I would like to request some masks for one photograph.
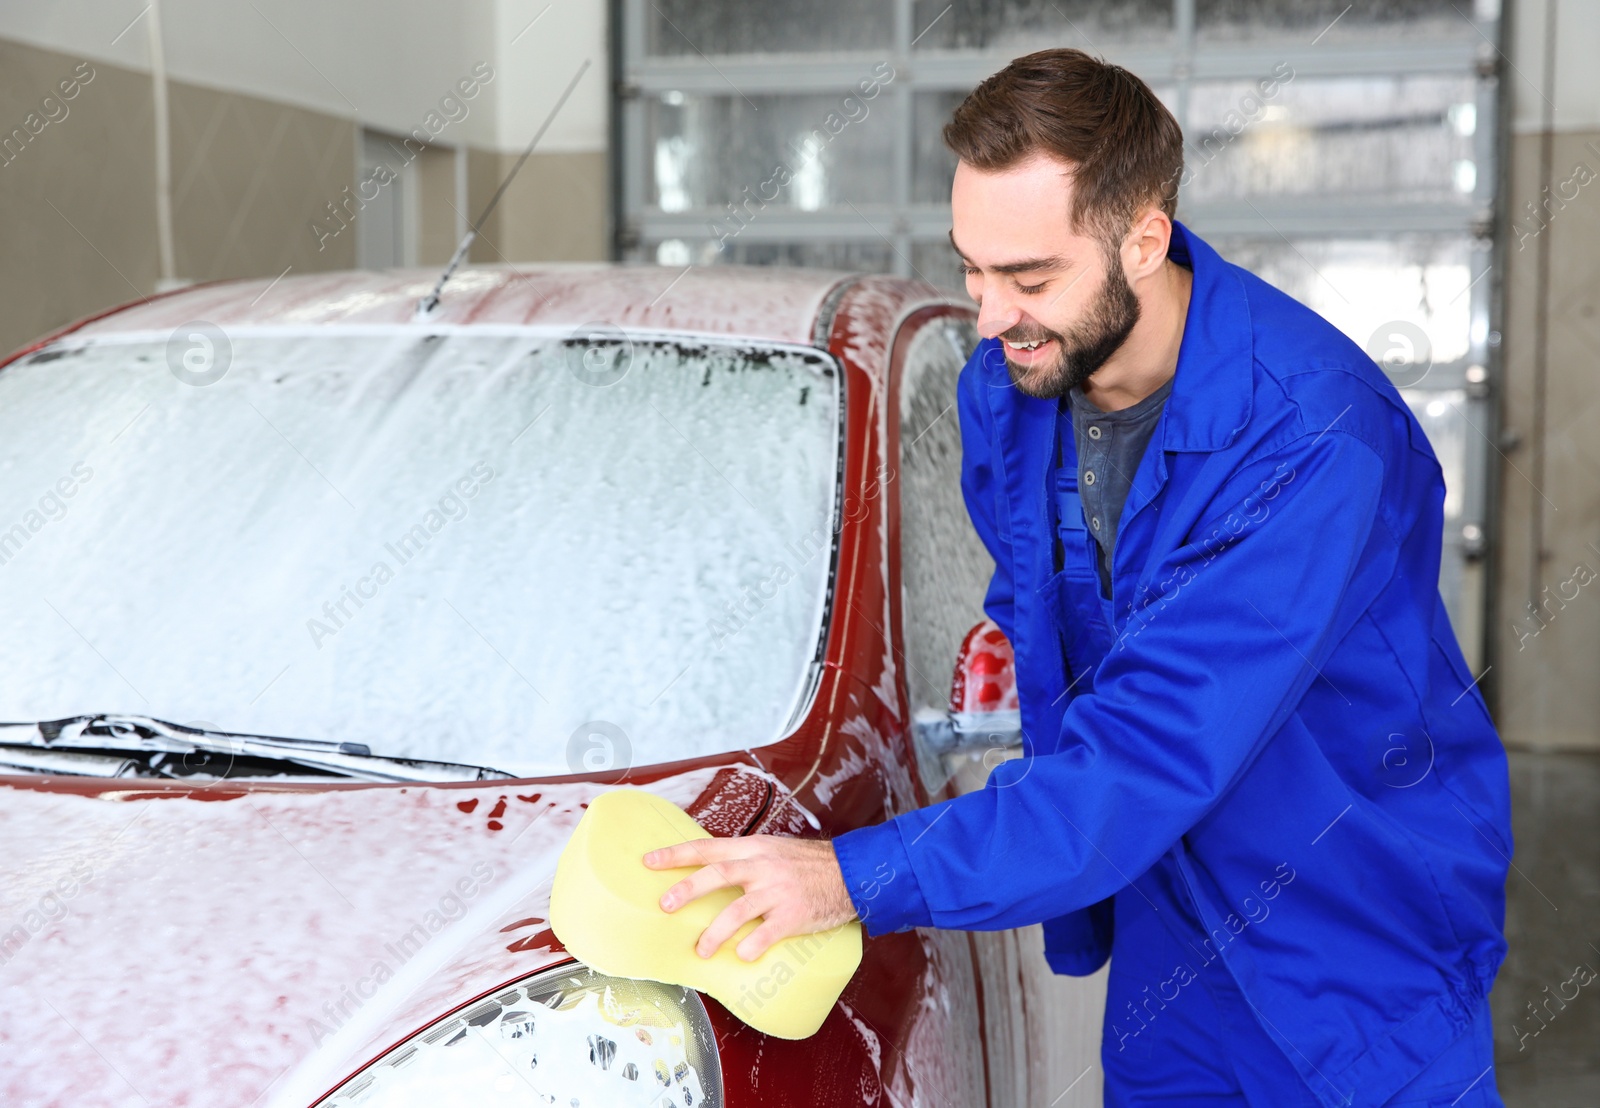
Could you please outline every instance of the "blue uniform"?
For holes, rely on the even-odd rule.
[[[1205,1080],[1178,1055],[1223,1063],[1216,1103],[1426,1104],[1434,1079],[1464,1089],[1482,1052],[1487,994],[1504,955],[1504,883],[1511,852],[1507,760],[1439,595],[1443,475],[1423,431],[1383,372],[1329,323],[1174,225],[1170,257],[1194,272],[1174,382],[1126,499],[1106,598],[1078,498],[1070,436],[1057,468],[1057,405],[1012,387],[999,342],[983,340],[961,373],[963,492],[975,528],[997,563],[984,606],[1016,651],[1025,756],[996,767],[984,789],[834,840],[848,889],[870,935],[922,926],[1003,929],[1044,922],[1045,956],[1056,973],[1089,974],[1115,951],[1103,1049],[1109,1102]],[[1165,935],[1190,954],[1156,974],[1150,936]],[[1121,1055],[1159,1050],[1162,1064],[1128,1068]],[[1491,1074],[1457,1106],[1493,1102]]]

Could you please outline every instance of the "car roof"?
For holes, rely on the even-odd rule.
[[[438,308],[420,325],[529,325],[578,328],[595,324],[646,331],[728,335],[811,345],[818,315],[829,292],[851,278],[846,272],[776,267],[532,264],[462,267],[446,285]],[[439,267],[372,271],[347,271],[218,282],[151,298],[85,323],[78,333],[88,335],[171,329],[200,319],[221,326],[295,326],[413,323],[417,305],[439,279]]]

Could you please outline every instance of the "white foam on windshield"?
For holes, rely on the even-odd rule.
[[[237,731],[361,742],[377,753],[487,765],[526,775],[605,767],[608,757],[642,764],[760,745],[780,738],[804,689],[821,622],[829,559],[838,436],[838,378],[831,362],[802,351],[636,341],[592,347],[588,371],[559,339],[516,333],[233,330],[227,374],[205,387],[185,384],[169,369],[165,339],[70,341],[0,372],[0,721],[25,721],[99,712],[143,714]],[[620,351],[632,360],[620,381],[604,382]]]

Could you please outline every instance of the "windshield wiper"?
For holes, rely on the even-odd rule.
[[[0,724],[0,770],[21,769],[36,772],[114,777],[219,778],[272,775],[293,766],[317,774],[387,782],[467,781],[509,778],[513,775],[487,767],[373,755],[365,744],[239,734],[194,728],[149,717],[101,714],[36,723]]]

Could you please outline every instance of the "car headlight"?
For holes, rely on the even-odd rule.
[[[579,964],[539,973],[430,1026],[366,1067],[319,1103],[318,1108],[432,1108],[442,1104],[470,1104],[477,1108],[516,1108],[557,1105],[561,1108],[610,1108],[623,1105],[650,1108],[721,1108],[723,1100],[720,1064],[711,1025],[700,997],[689,989],[647,981],[608,977]]]

